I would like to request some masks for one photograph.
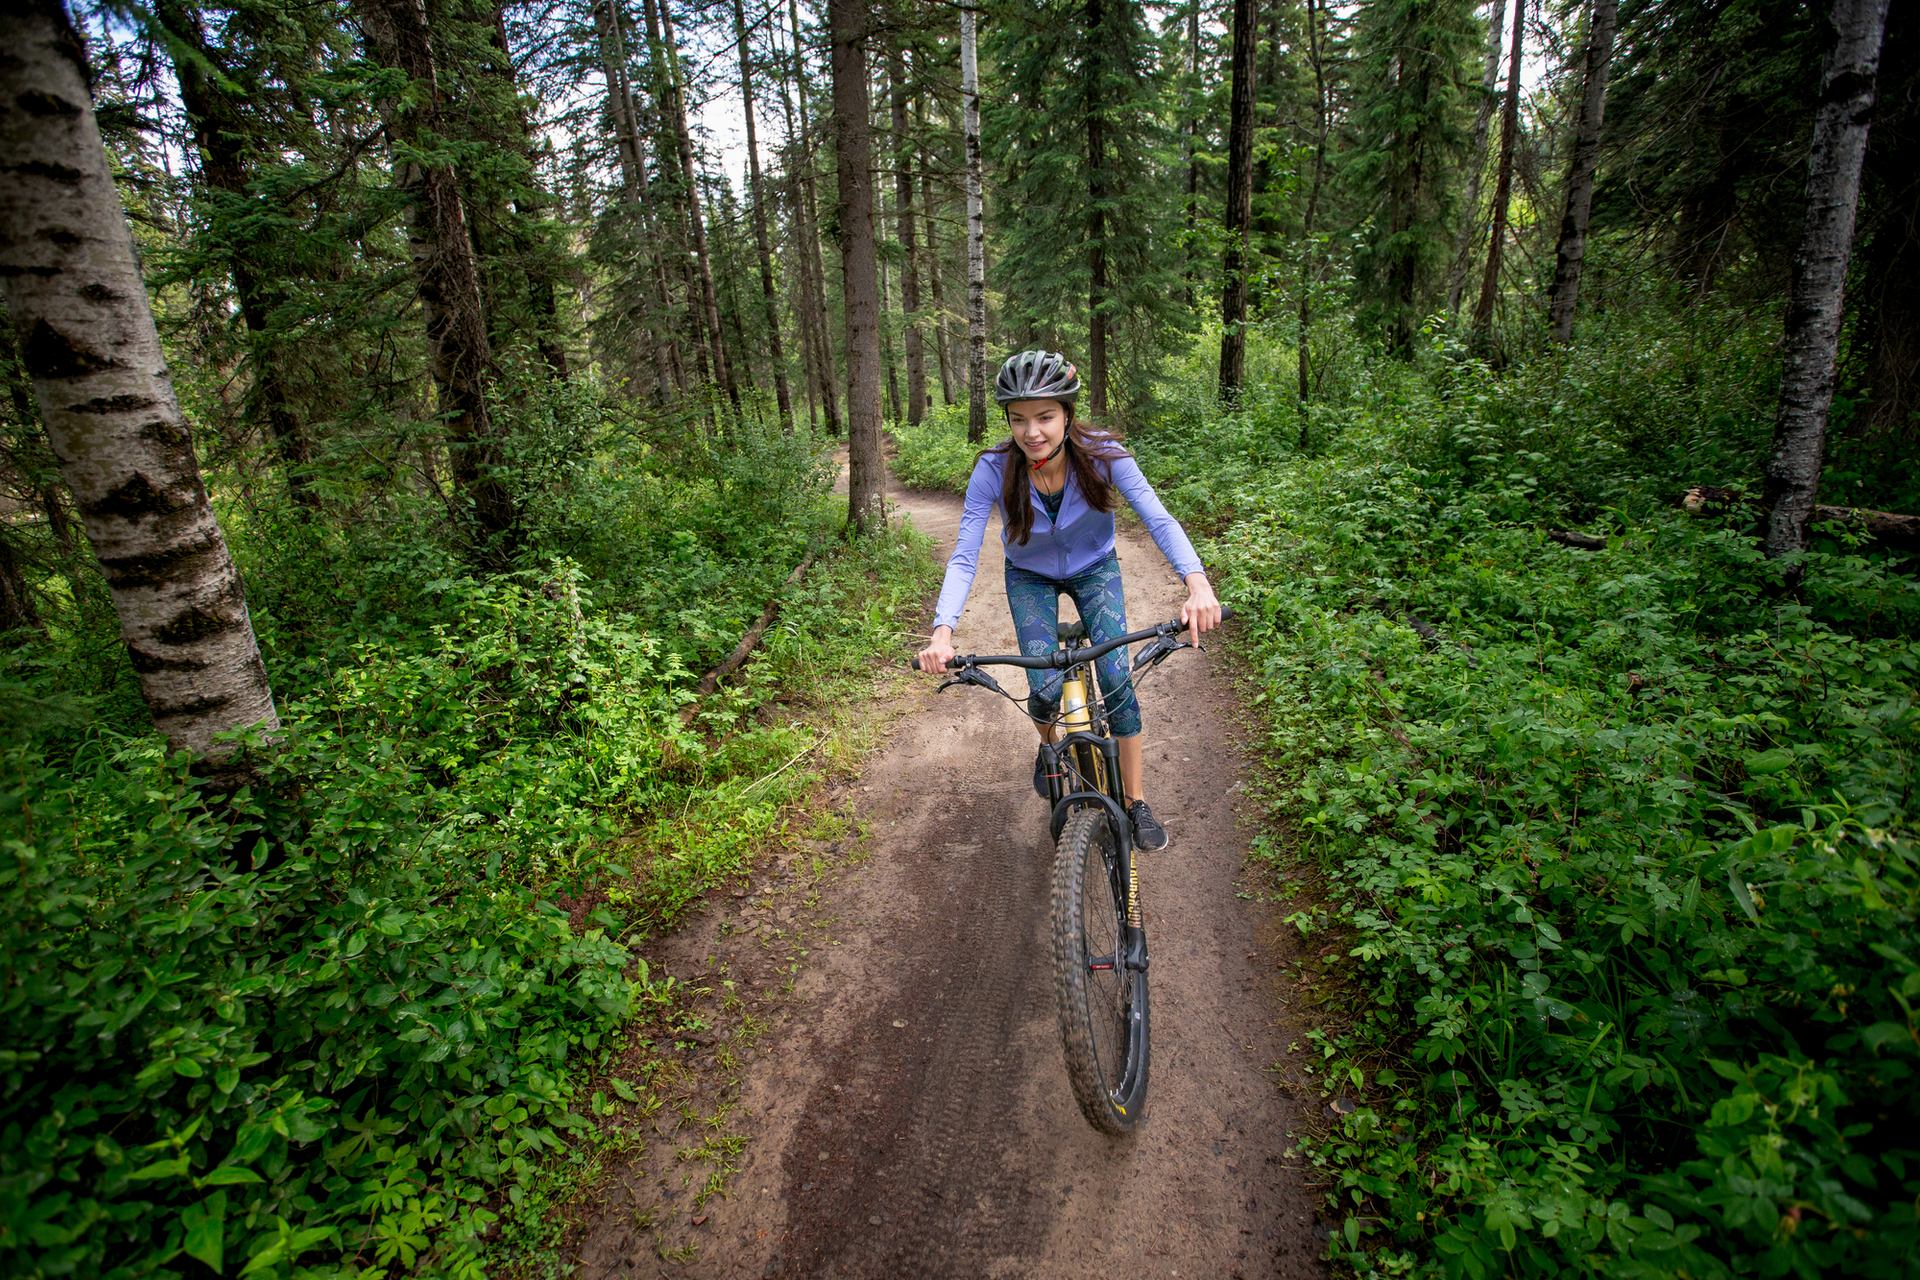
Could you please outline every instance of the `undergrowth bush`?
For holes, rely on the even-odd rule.
[[[887,431],[896,443],[897,451],[890,468],[896,479],[910,487],[963,493],[979,452],[1004,438],[1004,431],[990,412],[988,440],[978,445],[967,441],[968,408],[963,403],[932,409],[918,427],[898,420],[887,423]]]
[[[1912,817],[1920,744],[1920,587],[1881,557],[1825,542],[1798,597],[1781,596],[1747,533],[1656,505],[1710,440],[1732,468],[1753,453],[1753,401],[1734,373],[1690,366],[1691,339],[1662,354],[1557,356],[1503,373],[1432,357],[1425,390],[1390,368],[1380,378],[1395,394],[1348,407],[1349,425],[1317,456],[1239,466],[1244,417],[1152,438],[1149,470],[1187,468],[1178,496],[1225,512],[1207,557],[1248,622],[1281,831],[1260,846],[1316,869],[1325,895],[1294,904],[1324,996],[1349,1012],[1316,1038],[1327,1089],[1355,1100],[1308,1152],[1334,1179],[1340,1257],[1369,1274],[1900,1275],[1920,1240],[1920,1106],[1914,1099],[1920,1052],[1920,835]],[[1598,514],[1610,545],[1590,554],[1549,543],[1540,526]],[[1663,430],[1686,448],[1654,448],[1661,405],[1674,408]]]
[[[1,651],[0,946],[8,962],[0,1012],[0,1269],[10,1276],[488,1274],[487,1239],[582,1121],[580,1087],[635,1015],[675,997],[640,949],[705,890],[737,871],[824,767],[806,760],[822,705],[896,641],[931,582],[924,542],[899,536],[841,545],[814,442],[742,425],[731,446],[700,444],[711,465],[586,429],[595,464],[552,468],[554,490],[519,571],[479,578],[460,565],[426,518],[432,500],[390,495],[353,522],[322,525],[262,507],[228,511],[285,728],[272,743],[253,743],[261,778],[231,804],[211,808],[126,703],[89,686],[66,656],[93,641],[78,620]],[[684,719],[699,671],[726,648],[811,546],[821,557],[739,678]],[[578,929],[558,901],[601,903]],[[554,412],[600,414],[602,406],[574,401]]]

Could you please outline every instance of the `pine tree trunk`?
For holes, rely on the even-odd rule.
[[[898,369],[891,319],[893,297],[890,285],[888,264],[885,255],[877,255],[879,294],[880,335],[889,417],[894,422],[900,421],[902,414],[902,402]],[[884,226],[885,212],[883,196],[876,218],[877,226]]]
[[[1469,160],[1467,191],[1463,203],[1464,215],[1462,228],[1455,250],[1449,281],[1448,310],[1450,316],[1458,314],[1470,272],[1473,252],[1482,223],[1480,205],[1488,139],[1501,57],[1504,50],[1505,17],[1511,0],[1491,0],[1488,38]]]
[[[1223,406],[1233,406],[1239,402],[1245,374],[1245,325],[1247,301],[1247,252],[1252,210],[1252,162],[1256,63],[1259,20],[1255,0],[1234,0],[1228,179],[1224,227],[1226,241],[1222,303],[1222,328],[1218,375],[1218,395]]]
[[[625,37],[620,12],[613,0],[597,0],[593,7],[602,66],[608,85],[610,115],[615,129],[623,197],[638,230],[645,257],[642,325],[651,349],[657,405],[669,404],[684,385],[683,364],[667,323],[670,290],[659,250],[658,220],[648,187],[645,165],[645,149],[628,68]]]
[[[923,162],[920,172],[921,208],[924,227],[924,254],[934,316],[931,337],[935,352],[943,405],[955,404],[948,339],[948,318],[945,305],[942,263],[936,223],[936,209],[929,167]],[[916,102],[917,116],[924,136],[925,130],[924,100]]]
[[[1824,441],[1832,397],[1844,291],[1888,0],[1834,0],[1830,18],[1837,38],[1825,61],[1813,130],[1805,223],[1795,262],[1785,332],[1781,391],[1765,493],[1768,510],[1764,544],[1766,555],[1776,559],[1805,549],[1823,463]]]
[[[782,425],[791,430],[794,420],[774,284],[770,241],[767,222],[767,200],[758,157],[751,63],[748,33],[741,0],[733,0],[749,165],[749,193],[753,208],[754,227],[766,326],[769,337],[769,355],[773,368],[777,406]]]
[[[241,584],[202,482],[189,430],[170,382],[129,231],[93,114],[83,45],[58,0],[23,0],[9,5],[8,54],[0,59],[0,192],[0,275],[45,426],[110,590],[128,651],[156,726],[173,748],[192,752],[218,767],[232,749],[214,742],[221,733],[253,727],[274,731],[279,723]]]
[[[1195,251],[1199,202],[1200,164],[1198,152],[1198,114],[1191,104],[1184,128],[1184,147],[1186,170],[1184,258],[1185,304],[1190,310],[1195,304],[1194,287],[1197,279],[1199,256]],[[1197,101],[1200,82],[1200,0],[1189,0],[1187,18],[1189,92],[1191,100]]]
[[[644,12],[654,56],[660,61],[656,71],[663,127],[667,129],[676,152],[678,176],[684,196],[697,293],[694,303],[699,309],[710,373],[736,411],[740,408],[740,394],[728,358],[712,270],[683,88],[678,66],[678,53],[670,14],[663,3],[645,0]]]
[[[311,483],[311,446],[282,369],[283,358],[268,331],[270,313],[279,300],[267,287],[243,239],[222,216],[223,233],[216,238],[224,250],[242,320],[248,332],[253,409],[263,419],[285,469],[289,495],[297,506],[310,512],[319,508],[319,497]],[[251,201],[241,140],[247,128],[240,106],[212,72],[220,65],[207,43],[197,11],[180,0],[162,0],[154,10],[164,26],[197,57],[175,57],[175,77],[191,130],[201,154],[203,181],[225,198],[221,213]]]
[[[835,360],[827,302],[824,263],[821,257],[815,151],[805,101],[803,97],[797,114],[803,161],[800,177],[805,206],[806,224],[803,247],[811,277],[815,305],[812,312],[816,345],[821,358],[822,381],[820,387],[829,429],[836,436],[840,434],[841,422]],[[793,47],[793,59],[796,86],[804,87],[808,83],[802,45],[802,35],[797,0],[788,0],[788,11]]]
[[[1082,74],[1087,110],[1086,128],[1088,169],[1087,231],[1089,262],[1088,320],[1089,340],[1087,384],[1089,411],[1097,421],[1107,415],[1108,352],[1107,343],[1109,321],[1106,311],[1108,291],[1105,214],[1108,182],[1104,108],[1105,72],[1101,31],[1105,23],[1104,0],[1087,0],[1085,11],[1089,48]]]
[[[977,58],[976,15],[972,8],[961,10],[961,44],[964,146],[966,163],[967,211],[969,441],[983,443],[986,432],[986,323],[982,156]]]
[[[487,393],[492,357],[478,270],[455,174],[450,164],[426,165],[408,157],[395,161],[395,187],[407,194],[413,207],[409,244],[425,315],[433,378],[447,425],[450,460],[457,489],[471,507],[484,543],[482,557],[496,562],[512,549],[518,526],[512,500],[499,474],[503,460]],[[429,137],[444,136],[441,98],[428,19],[421,0],[353,0],[378,60],[404,72],[414,84],[405,102],[388,106],[388,126],[400,148],[417,155]]]
[[[1482,285],[1473,320],[1472,332],[1476,342],[1484,348],[1490,340],[1494,307],[1498,292],[1511,195],[1514,158],[1518,136],[1518,110],[1527,7],[1527,0],[1516,0],[1507,85],[1503,105],[1501,142],[1494,195],[1492,224]]]
[[[906,80],[905,59],[897,40],[889,46],[888,67],[891,92],[891,119],[895,165],[895,211],[902,250],[901,293],[905,327],[903,337],[907,387],[907,421],[916,426],[925,418],[928,396],[923,337],[920,314],[920,265],[913,206],[914,196],[912,167],[913,141],[907,130],[908,85]]]
[[[507,275],[515,287],[517,316],[492,315],[497,326],[504,319],[518,319],[523,330],[530,329],[531,344],[552,377],[565,379],[568,375],[553,269],[540,238],[539,225],[550,197],[539,186],[533,130],[522,106],[506,23],[505,0],[481,0],[472,6],[475,22],[485,22],[492,55],[482,63],[482,75],[495,82],[495,93],[503,104],[493,121],[500,132],[484,139],[517,157],[524,167],[524,183],[513,195],[511,216],[502,211],[498,221],[505,229],[506,255],[489,254],[476,236],[484,280],[489,260],[509,256]],[[517,336],[510,327],[498,330],[500,346]]]
[[[1567,183],[1567,198],[1556,249],[1556,269],[1549,293],[1549,327],[1553,341],[1564,345],[1571,340],[1590,216],[1612,49],[1617,23],[1617,0],[1592,0],[1585,60],[1585,82],[1580,114]]]
[[[1314,164],[1309,197],[1302,225],[1301,266],[1296,333],[1297,365],[1297,392],[1301,421],[1299,448],[1308,448],[1310,425],[1308,410],[1311,380],[1311,313],[1312,289],[1317,277],[1317,247],[1314,240],[1319,203],[1325,176],[1329,113],[1319,28],[1319,7],[1315,0],[1306,0],[1306,18],[1309,55],[1315,79],[1316,127]]]
[[[673,111],[670,124],[678,150],[679,166],[687,194],[690,229],[705,329],[710,337],[712,372],[736,412],[740,409],[741,400],[724,337],[707,238],[704,209],[688,119],[684,82],[680,71],[677,42],[669,8],[663,1],[658,5]]]
[[[884,463],[881,451],[878,312],[869,95],[865,54],[869,16],[866,0],[828,0],[834,128],[838,186],[837,217],[842,254],[848,382],[849,458],[849,526],[856,534],[871,535],[884,530]]]

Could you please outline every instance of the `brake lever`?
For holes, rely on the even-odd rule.
[[[936,692],[943,692],[947,689],[956,685],[973,685],[1004,694],[1004,691],[992,676],[976,667],[968,666],[960,669],[937,688]]]
[[[1136,665],[1143,670],[1152,668],[1174,652],[1184,648],[1194,647],[1191,642],[1181,639],[1175,639],[1174,635],[1163,635],[1150,642],[1136,660]]]

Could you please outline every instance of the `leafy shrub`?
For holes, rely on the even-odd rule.
[[[636,1014],[674,998],[638,949],[709,887],[735,873],[817,775],[802,689],[824,698],[896,642],[931,582],[925,542],[901,536],[839,544],[816,441],[740,423],[728,440],[652,445],[577,387],[527,406],[549,439],[518,462],[544,478],[547,505],[530,511],[528,563],[514,574],[474,577],[438,527],[430,495],[389,494],[338,526],[247,503],[225,511],[285,727],[274,743],[256,743],[260,785],[211,807],[117,689],[104,696],[75,654],[95,638],[73,619],[0,654],[0,941],[9,966],[0,1012],[0,1269],[10,1276],[297,1275],[487,1274],[486,1238],[577,1130],[580,1086]],[[682,724],[698,670],[728,647],[811,546],[822,554],[741,676]],[[606,900],[578,929],[557,897]]]
[[[1749,538],[1656,505],[1699,450],[1662,453],[1642,438],[1636,405],[1690,404],[1675,386],[1697,375],[1675,359],[1596,373],[1604,358],[1574,354],[1502,374],[1443,358],[1428,390],[1388,370],[1327,455],[1208,472],[1208,457],[1236,458],[1249,423],[1225,420],[1153,442],[1194,477],[1178,491],[1226,514],[1208,557],[1248,622],[1282,815],[1327,884],[1326,901],[1292,916],[1355,1016],[1316,1037],[1329,1086],[1361,1099],[1309,1152],[1334,1177],[1344,1260],[1366,1273],[1901,1274],[1920,1236],[1914,1001],[1920,994],[1920,840],[1910,812],[1920,737],[1920,587],[1848,549],[1816,553],[1802,601],[1779,600]],[[1613,533],[1606,552],[1585,554],[1548,543],[1537,526],[1604,504]],[[1740,455],[1746,428],[1671,423],[1675,437],[1697,432]],[[1526,421],[1526,396],[1563,421]]]
[[[996,443],[1003,437],[993,434],[991,415],[989,437],[984,446],[967,441],[967,406],[961,404],[938,407],[930,412],[919,427],[898,421],[889,423],[887,429],[898,449],[890,468],[897,479],[911,487],[963,493],[980,450]]]

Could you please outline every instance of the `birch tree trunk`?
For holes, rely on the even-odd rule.
[[[1493,203],[1493,215],[1482,285],[1471,330],[1477,343],[1484,346],[1490,338],[1494,306],[1498,292],[1511,196],[1514,157],[1518,134],[1518,108],[1528,0],[1516,0],[1507,85],[1503,105],[1501,142]]]
[[[1234,0],[1227,202],[1224,221],[1226,239],[1222,301],[1222,328],[1218,374],[1218,396],[1223,406],[1233,407],[1240,399],[1245,367],[1245,325],[1247,297],[1246,258],[1252,210],[1252,164],[1256,59],[1258,39],[1258,15],[1255,0]]]
[[[888,66],[891,94],[891,118],[895,166],[895,212],[903,256],[901,272],[901,295],[904,318],[903,342],[907,385],[907,421],[916,426],[925,418],[928,397],[924,346],[920,315],[920,266],[914,215],[914,198],[912,164],[913,140],[907,129],[909,89],[904,56],[897,39],[889,47]]]
[[[983,443],[986,431],[986,310],[982,162],[975,9],[961,9],[961,48],[964,140],[967,202],[969,441]]]
[[[1833,392],[1838,341],[1862,169],[1889,0],[1834,0],[1830,18],[1837,39],[1824,64],[1811,148],[1806,219],[1794,266],[1785,332],[1781,391],[1765,492],[1768,510],[1764,543],[1766,556],[1777,558],[1805,550],[1823,462],[1824,441]]]
[[[202,482],[188,425],[172,388],[130,235],[92,111],[84,47],[58,0],[14,0],[0,77],[0,273],[42,419],[111,593],[124,640],[156,727],[173,748],[190,751],[218,769],[232,754],[215,736],[251,727],[278,729],[277,715],[239,578]]]
[[[517,523],[511,498],[500,476],[502,460],[487,391],[493,363],[478,269],[452,164],[426,165],[408,157],[395,160],[395,186],[409,196],[413,209],[408,241],[425,316],[432,371],[442,413],[446,415],[450,460],[457,488],[472,506],[486,558],[496,560],[512,547]],[[428,18],[422,0],[353,0],[376,58],[406,74],[413,86],[401,102],[387,105],[388,126],[404,155],[428,152],[443,133],[442,102]]]
[[[1570,342],[1586,245],[1612,51],[1617,25],[1618,0],[1592,0],[1585,60],[1585,82],[1580,116],[1567,182],[1567,198],[1556,251],[1556,269],[1549,293],[1549,324],[1552,340],[1563,345]]]
[[[733,7],[736,27],[749,166],[749,183],[766,327],[769,337],[769,354],[773,368],[778,411],[784,428],[791,430],[794,420],[773,277],[771,248],[767,222],[766,188],[762,178],[758,156],[750,50],[742,0],[734,0]]]
[[[829,0],[834,133],[837,154],[838,224],[842,252],[848,380],[849,462],[849,527],[858,535],[876,534],[884,528],[884,464],[881,452],[877,283],[874,232],[870,110],[865,54],[869,17],[866,0]]]

